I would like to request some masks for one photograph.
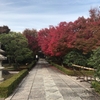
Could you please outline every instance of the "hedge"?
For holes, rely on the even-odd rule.
[[[33,61],[29,66],[28,64],[28,68],[29,72],[36,64],[36,61]]]
[[[10,78],[6,80],[0,84],[0,97],[4,97],[2,98],[7,97],[15,90],[15,89],[24,77],[28,74],[28,70],[26,69],[25,69],[21,71]]]

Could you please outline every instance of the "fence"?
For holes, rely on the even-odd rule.
[[[93,73],[91,74],[89,74],[85,73],[85,70],[92,71],[90,72],[95,72],[95,69],[82,66],[74,64],[72,64],[74,72],[75,72],[75,75],[76,73],[78,77],[77,78],[77,79],[81,79],[81,83],[83,81],[87,81],[96,80],[96,76],[95,78]],[[77,68],[77,72],[76,70]],[[84,70],[84,71],[83,72],[83,70]]]

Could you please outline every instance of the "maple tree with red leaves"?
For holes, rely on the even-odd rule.
[[[33,29],[32,30],[28,29],[26,29],[23,31],[23,35],[25,35],[25,36],[28,40],[28,45],[30,49],[35,53],[33,54],[37,54],[37,53],[39,49],[37,35],[37,30]]]
[[[85,19],[84,17],[81,17],[77,19],[74,23],[76,25],[77,33],[76,31],[77,37],[75,38],[77,38],[74,44],[74,47],[82,51],[84,52],[82,53],[86,53],[90,52],[95,49],[99,47],[97,46],[100,46],[100,11],[95,8],[93,9],[92,9],[88,12],[90,12],[90,18]]]
[[[49,53],[47,49],[48,49],[48,45],[50,42],[51,38],[52,37],[48,35],[51,35],[49,33],[49,29],[46,28],[41,30],[38,32],[38,45],[40,46],[41,50],[41,51],[45,53],[45,55],[49,55],[47,54]]]
[[[83,53],[87,53],[90,52],[95,49],[99,47],[100,45],[100,11],[98,9],[94,8],[92,9],[90,9],[90,18],[79,17],[78,19],[73,22],[68,22],[70,23],[65,22],[61,22],[58,26],[51,26],[48,28],[43,29],[38,32],[38,39],[39,47],[40,45],[42,51],[43,51],[45,55],[54,56],[62,56],[69,52],[72,49],[77,49],[83,52]]]
[[[66,53],[70,51],[69,50],[73,48],[73,42],[75,41],[76,37],[75,31],[74,30],[72,26],[73,26],[73,23],[72,22],[68,23],[64,22],[61,22],[58,26],[54,27],[54,26],[49,27],[49,29],[45,28],[47,29],[43,29],[38,32],[38,41],[39,45],[41,48],[41,49],[44,53],[45,54],[51,56],[62,56]]]

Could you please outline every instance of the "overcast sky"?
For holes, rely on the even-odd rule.
[[[98,7],[100,6],[100,0],[0,0],[0,26],[7,25],[11,30],[12,31],[21,32],[27,28],[31,29],[33,28],[39,30],[43,28],[48,28],[50,24],[51,25],[56,26],[61,22],[65,21],[67,22],[76,20],[79,17],[84,16],[85,18],[89,17],[89,11],[91,8]]]

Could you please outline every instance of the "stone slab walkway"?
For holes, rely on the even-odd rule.
[[[66,75],[65,75],[57,70],[53,67],[48,64],[45,60],[42,59],[41,58],[37,64],[34,69],[33,68],[20,84],[13,94],[4,100],[100,100],[100,96],[98,96],[95,92],[94,93],[92,88],[90,88],[90,84],[85,82],[81,82],[75,79],[77,78],[73,77],[70,76]]]

